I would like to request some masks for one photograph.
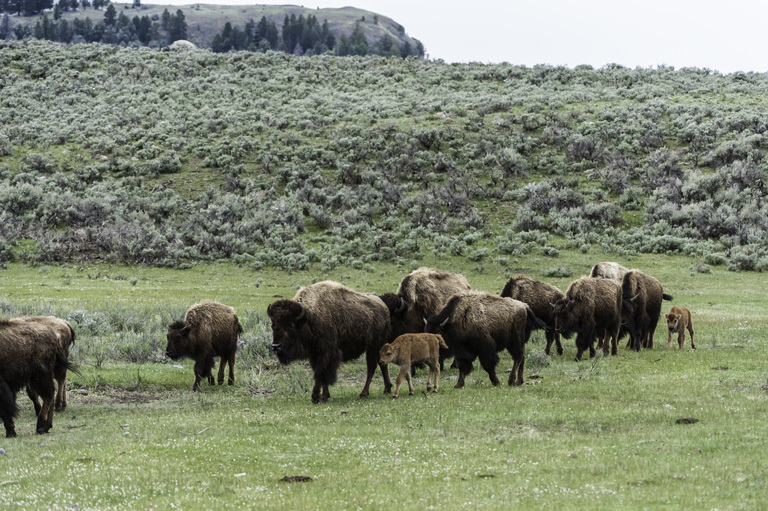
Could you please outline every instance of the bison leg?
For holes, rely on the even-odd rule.
[[[499,359],[497,354],[493,352],[493,356],[486,355],[480,357],[480,363],[483,368],[488,374],[489,378],[491,382],[494,386],[498,386],[500,382],[497,377],[495,371]]]
[[[683,329],[682,328],[678,336],[678,341],[679,349],[682,350],[684,346],[685,340],[685,330]]]
[[[66,374],[61,378],[57,377],[57,391],[55,401],[55,411],[59,412],[65,410],[67,406],[66,378]]]
[[[472,372],[473,368],[472,359],[460,358],[455,356],[453,361],[457,364],[459,371],[459,376],[456,384],[454,388],[462,388],[465,384],[465,380],[466,376]]]
[[[235,382],[234,370],[236,357],[236,353],[234,350],[228,357],[229,370],[228,385],[232,386]]]
[[[41,404],[39,403],[37,394],[33,391],[29,384],[26,389],[27,394],[33,404],[35,411],[35,415],[38,416],[41,410]]]
[[[212,363],[212,359],[199,359],[196,360],[193,368],[195,380],[194,381],[192,391],[201,391],[200,381],[204,378],[208,378],[210,383],[214,384],[213,378],[211,375],[211,366],[208,362]]]
[[[42,398],[42,406],[37,418],[36,433],[41,434],[47,433],[51,429],[52,425],[55,391],[52,375],[47,378],[44,377],[31,383],[34,392]]]
[[[414,395],[414,388],[412,382],[412,378],[409,370],[406,374],[405,376],[409,389],[409,395]]]
[[[563,355],[564,350],[561,342],[561,338],[560,334],[554,331],[555,330],[545,330],[546,344],[545,352],[549,357],[551,350],[551,346],[555,342],[558,355]]]
[[[509,375],[508,384],[510,386],[518,386],[523,385],[524,381],[524,366],[525,360],[523,356],[522,358],[514,360],[513,368]]]
[[[311,400],[313,404],[317,404],[321,402],[321,388],[322,386],[319,380],[315,379],[315,381],[312,392],[311,396]]]
[[[6,437],[9,438],[16,437],[14,418],[18,413],[18,407],[16,403],[16,397],[6,382],[0,379],[0,419],[2,421],[6,431]]]
[[[405,378],[406,380],[409,375],[409,368],[408,364],[403,364],[400,368],[400,370],[396,379],[395,390],[392,396],[393,399],[397,399],[399,396],[399,390],[402,383]]]
[[[690,334],[691,340],[691,346],[692,350],[695,350],[696,349],[694,341],[694,333],[693,328],[689,323],[688,328],[688,330]]]

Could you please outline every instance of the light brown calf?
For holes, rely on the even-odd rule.
[[[680,306],[673,306],[668,314],[665,315],[668,327],[668,349],[671,345],[672,337],[673,333],[678,333],[678,341],[679,349],[683,349],[685,338],[685,328],[689,331],[691,339],[691,346],[692,350],[696,349],[694,338],[694,330],[692,324],[691,312],[686,307]]]
[[[409,395],[414,395],[414,388],[412,384],[410,371],[412,363],[421,362],[425,363],[429,369],[427,384],[427,391],[438,392],[439,370],[439,347],[448,348],[440,334],[416,333],[414,334],[402,334],[391,343],[384,344],[379,353],[379,364],[385,364],[394,363],[400,365],[400,371],[397,377],[393,399],[398,398],[400,385],[405,377],[409,388]],[[430,385],[434,373],[434,390]]]

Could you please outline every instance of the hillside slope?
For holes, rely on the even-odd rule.
[[[293,5],[251,5],[233,6],[198,3],[183,6],[173,5],[150,4],[142,5],[140,9],[134,9],[132,4],[115,3],[117,10],[130,18],[147,16],[158,21],[166,8],[173,15],[179,10],[183,11],[188,27],[188,39],[200,47],[210,48],[215,35],[221,33],[227,22],[242,29],[249,20],[259,21],[263,16],[275,23],[280,30],[286,16],[315,16],[321,24],[327,19],[330,28],[337,38],[343,34],[349,37],[359,20],[368,41],[373,44],[388,34],[400,48],[407,43],[415,49],[420,42],[406,34],[404,27],[388,17],[369,11],[352,7],[311,9]],[[104,10],[87,9],[78,11],[67,11],[62,13],[62,18],[72,23],[75,18],[90,18],[94,24],[104,19]],[[17,21],[35,24],[39,18],[29,19],[21,18]]]
[[[767,142],[768,120],[768,74],[722,75],[701,69],[642,69],[465,64],[379,58],[295,57],[284,54],[180,52],[24,41],[0,45],[0,260],[62,261],[83,259],[184,267],[199,260],[232,260],[257,267],[364,266],[373,261],[417,261],[426,254],[458,256],[504,269],[527,257],[556,257],[563,248],[621,254],[682,253],[695,257],[701,267],[724,263],[737,270],[768,269]]]

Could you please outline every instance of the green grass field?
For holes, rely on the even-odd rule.
[[[536,332],[527,347],[526,386],[492,388],[485,372],[477,366],[463,390],[453,390],[458,371],[444,370],[439,394],[425,394],[425,372],[415,377],[416,395],[393,400],[382,392],[381,376],[376,374],[369,399],[359,400],[365,369],[360,361],[344,365],[327,405],[310,404],[311,373],[304,363],[281,367],[272,358],[238,359],[235,387],[204,386],[202,393],[192,394],[192,363],[130,363],[110,354],[98,365],[92,355],[99,342],[130,343],[129,331],[165,347],[163,324],[203,297],[234,305],[244,322],[244,337],[265,340],[266,306],[277,297],[292,297],[297,286],[325,279],[339,280],[359,291],[391,292],[412,267],[378,266],[367,271],[339,268],[332,273],[255,271],[231,265],[212,265],[183,270],[106,266],[27,267],[13,264],[0,273],[0,301],[6,312],[65,314],[72,310],[125,316],[123,338],[81,326],[74,355],[83,375],[71,375],[68,410],[57,414],[50,434],[35,435],[33,408],[22,391],[17,398],[21,408],[15,439],[0,439],[0,507],[4,509],[297,509],[467,509],[762,509],[766,496],[768,464],[765,460],[768,403],[767,274],[735,273],[714,266],[710,274],[691,271],[697,261],[677,256],[647,256],[629,260],[593,253],[562,253],[560,257],[520,260],[510,269],[458,260],[421,260],[418,264],[464,273],[475,289],[499,294],[508,274],[523,272],[564,288],[600,260],[614,260],[657,276],[676,303],[692,310],[698,350],[668,350],[662,325],[656,332],[656,348],[637,353],[621,348],[618,356],[575,362],[573,339],[564,341],[565,356],[543,356],[544,333]],[[539,273],[552,266],[566,266],[574,272],[570,278],[542,278]],[[511,358],[504,354],[497,369],[500,374],[512,366]],[[309,476],[309,482],[281,482],[285,476]],[[679,418],[698,418],[695,424],[676,424]]]

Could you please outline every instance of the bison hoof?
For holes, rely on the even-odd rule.
[[[427,392],[430,392],[432,389],[430,386],[427,386]]]
[[[15,431],[8,431],[10,432],[6,432],[6,438],[13,438],[17,437],[17,435]]]
[[[36,433],[39,434],[47,434],[49,429],[50,428],[37,428]]]
[[[394,400],[399,398],[399,396],[398,395],[394,395],[393,393],[392,398]]]

